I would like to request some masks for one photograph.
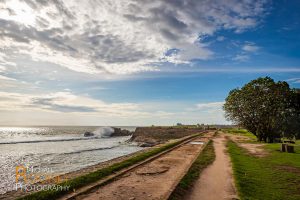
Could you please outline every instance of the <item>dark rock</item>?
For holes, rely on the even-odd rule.
[[[84,135],[84,137],[89,137],[94,136],[94,133],[90,132],[85,132]]]
[[[129,136],[133,134],[132,132],[124,129],[113,127],[111,127],[115,130],[114,131],[111,136]]]
[[[150,142],[146,142],[142,143],[138,146],[141,147],[151,147],[156,145],[156,143]]]

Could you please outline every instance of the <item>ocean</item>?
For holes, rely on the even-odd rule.
[[[121,137],[109,137],[109,127],[72,127],[69,126],[65,127],[0,127],[0,194],[10,191],[15,189],[16,181],[16,167],[23,166],[28,169],[51,170],[51,173],[57,175],[73,171],[118,157],[132,153],[142,149],[135,144],[131,144],[126,142],[131,136]],[[93,132],[94,136],[88,137],[84,137],[85,131]],[[118,128],[126,129],[131,131],[135,130],[135,127],[120,127]]]

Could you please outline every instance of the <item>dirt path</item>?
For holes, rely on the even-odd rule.
[[[96,199],[107,200],[112,200],[116,199],[121,200],[151,200],[166,199],[186,172],[200,152],[204,145],[199,143],[193,144],[189,142],[178,148],[154,160],[127,173],[117,180],[109,184],[95,190],[88,194],[79,196],[75,199],[81,199],[92,200]],[[194,139],[194,141],[208,141],[206,137]],[[212,132],[207,135],[211,136]]]
[[[226,138],[222,135],[213,139],[216,156],[216,160],[207,168],[203,171],[199,178],[196,182],[191,192],[186,199],[189,200],[211,200],[234,199],[238,199],[236,192],[232,175],[232,170],[229,156],[226,152]]]

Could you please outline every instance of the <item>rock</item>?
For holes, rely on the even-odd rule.
[[[288,145],[286,147],[286,151],[289,153],[294,153],[295,151],[294,150],[294,146]]]
[[[111,136],[128,136],[132,135],[132,132],[124,129],[113,127],[111,127],[115,130],[114,131]]]
[[[150,142],[146,142],[142,143],[138,146],[141,147],[151,147],[156,145],[156,143]]]
[[[128,199],[130,200],[135,200],[135,197],[131,197],[131,198]]]
[[[84,137],[89,137],[94,136],[94,133],[90,132],[85,132],[84,135]]]

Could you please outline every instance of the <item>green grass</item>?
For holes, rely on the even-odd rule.
[[[237,188],[241,199],[252,200],[270,200],[279,199],[292,200],[300,199],[300,146],[296,147],[296,153],[283,153],[279,151],[280,147],[280,144],[266,144],[266,148],[270,153],[267,157],[259,158],[248,154],[245,149],[238,146],[234,142],[230,141],[228,143],[228,149],[233,165],[234,176],[236,181]]]
[[[175,146],[181,143],[183,141],[181,140],[174,142],[165,145],[161,147],[155,148],[154,149],[147,152],[141,153],[137,155],[119,163],[117,163],[107,167],[88,174],[77,177],[71,180],[66,181],[59,184],[57,185],[65,186],[69,186],[69,190],[68,191],[62,190],[64,191],[59,191],[53,190],[43,191],[32,193],[26,196],[19,198],[19,200],[44,200],[55,199],[65,194],[84,186],[97,181],[106,177],[118,171],[138,163],[150,157],[162,152]],[[196,134],[190,137],[195,137],[200,135],[201,134]]]
[[[194,183],[198,178],[203,169],[204,169],[209,165],[215,160],[215,154],[212,140],[209,141],[209,142],[197,158],[187,173],[182,179],[173,192],[170,197],[169,200],[177,200],[184,199],[184,197],[189,191],[193,185]]]

